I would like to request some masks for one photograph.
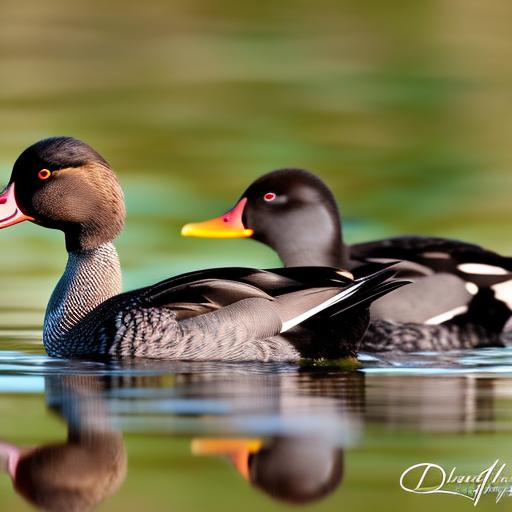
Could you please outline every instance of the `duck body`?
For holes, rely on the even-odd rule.
[[[461,325],[468,322],[501,332],[510,318],[512,307],[512,258],[503,256],[474,244],[461,241],[430,237],[404,236],[349,246],[352,258],[359,260],[379,262],[398,259],[404,262],[397,266],[399,275],[417,281],[418,296],[424,290],[421,305],[409,294],[396,293],[392,300],[380,301],[374,305],[375,315],[397,321],[406,321],[433,325],[449,321]],[[437,314],[440,308],[442,312]]]
[[[124,293],[117,293],[119,266],[114,246],[107,243],[95,250],[70,254],[67,267],[49,302],[45,319],[43,341],[49,355],[61,357],[114,357],[127,356],[187,360],[278,361],[293,361],[308,357],[344,357],[358,350],[348,344],[330,343],[315,344],[308,328],[295,327],[288,332],[282,332],[283,324],[355,285],[360,285],[338,275],[335,269],[325,269],[320,276],[315,276],[315,269],[306,267],[287,272],[239,268],[224,268],[193,272],[169,279],[148,287]],[[352,298],[367,304],[377,294],[397,286],[399,282],[387,282],[392,272],[385,269],[374,278],[383,288],[371,285],[369,293],[363,289]],[[340,306],[334,305],[323,314],[329,317],[340,312]],[[360,304],[347,302],[348,296],[342,309],[359,308]],[[298,271],[304,277],[297,280]]]
[[[339,210],[332,192],[316,175],[300,169],[281,169],[262,176],[247,188],[237,206],[243,201],[243,208],[234,208],[221,217],[222,223],[215,220],[185,225],[181,234],[192,236],[221,236],[235,225],[242,232],[274,249],[286,267],[308,264],[339,266],[349,269],[357,278],[359,271],[369,264],[397,261],[398,276],[414,283],[377,300],[370,307],[371,322],[369,330],[361,346],[363,350],[379,351],[386,350],[441,350],[482,346],[502,346],[512,325],[512,259],[467,242],[433,237],[406,236],[350,245],[344,245]]]
[[[49,355],[59,357],[111,357],[126,356],[185,360],[292,361],[313,355],[321,357],[328,352],[342,357],[354,349],[333,342],[327,350],[324,345],[314,346],[310,337],[294,337],[293,332],[301,324],[318,316],[344,318],[349,311],[369,305],[373,300],[405,283],[388,279],[395,273],[382,264],[377,271],[355,280],[344,275],[334,268],[322,269],[308,267],[268,271],[239,268],[212,269],[184,274],[138,290],[121,293],[121,271],[118,256],[112,242],[123,227],[125,214],[123,194],[116,177],[106,160],[84,143],[69,137],[58,137],[38,142],[23,152],[15,163],[9,184],[0,198],[0,229],[25,220],[64,231],[68,256],[66,268],[51,297],[46,312],[43,331],[43,343]]]
[[[405,351],[416,350],[442,350],[464,348],[505,346],[510,338],[512,306],[512,259],[471,243],[450,239],[431,237],[405,236],[357,244],[350,246],[350,254],[353,259],[351,266],[360,260],[382,262],[398,259],[402,262],[397,265],[397,275],[413,282],[408,293],[396,292],[387,300],[378,300],[372,306],[372,321],[365,346],[373,351],[389,350],[396,345]],[[387,343],[381,343],[382,339],[391,340]]]

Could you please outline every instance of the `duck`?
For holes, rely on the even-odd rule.
[[[48,408],[63,418],[67,427],[66,441],[56,441],[29,447],[22,446],[0,439],[0,471],[8,474],[15,490],[25,501],[41,510],[60,512],[93,510],[104,500],[118,492],[127,475],[127,455],[121,431],[112,426],[101,393],[105,379],[92,375],[61,375],[55,374],[44,377]]]
[[[410,235],[350,245],[344,243],[340,213],[335,196],[326,184],[316,175],[304,169],[284,168],[267,173],[254,181],[243,193],[235,206],[221,216],[202,222],[188,223],[182,227],[182,236],[222,238],[251,238],[273,248],[286,268],[303,265],[321,265],[347,268],[354,276],[369,263],[399,261],[397,277],[406,279],[414,283],[376,300],[370,307],[371,324],[363,343],[363,351],[400,351],[443,350],[489,346],[502,346],[508,342],[512,328],[512,258],[506,257],[472,243],[444,238]]]
[[[293,336],[293,329],[314,316],[350,318],[353,308],[368,307],[374,299],[406,283],[390,280],[395,271],[385,266],[356,280],[337,268],[306,267],[289,269],[261,270],[238,267],[200,270],[176,276],[143,288],[122,293],[120,261],[113,242],[124,226],[126,211],[122,188],[110,164],[88,144],[73,137],[59,136],[41,140],[24,150],[15,162],[9,182],[0,196],[0,229],[26,221],[63,232],[68,258],[64,271],[51,296],[45,312],[42,337],[45,350],[51,357],[76,358],[136,357],[158,359],[244,361],[296,361],[313,355],[321,357],[326,349],[305,336]],[[343,354],[346,350],[339,344],[331,351]]]
[[[228,458],[240,476],[252,486],[279,503],[294,505],[311,504],[328,497],[342,484],[344,473],[344,449],[328,436],[293,436],[277,435],[267,439],[253,438],[193,438],[191,446],[192,453],[197,456],[215,456]]]

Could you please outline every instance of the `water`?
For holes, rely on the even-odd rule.
[[[508,439],[512,430],[512,350],[494,349],[438,355],[417,353],[406,358],[362,356],[363,368],[349,371],[333,367],[302,367],[290,364],[188,363],[142,360],[138,361],[96,362],[55,360],[33,352],[34,340],[18,341],[18,349],[0,352],[0,408],[2,415],[0,442],[38,449],[37,457],[29,452],[14,491],[6,475],[0,479],[1,510],[29,510],[28,500],[49,506],[75,503],[100,504],[100,510],[197,510],[205,508],[216,510],[282,508],[284,503],[309,503],[322,510],[390,508],[427,510],[434,506],[460,510],[469,505],[459,496],[421,496],[407,493],[399,487],[400,475],[412,464],[430,462],[469,473],[479,473],[499,458],[508,464],[510,455]],[[485,509],[509,506],[506,496],[495,506],[495,497],[483,496],[478,506]],[[62,489],[75,489],[66,495]]]
[[[275,167],[298,166],[314,169],[332,186],[344,213],[344,232],[349,243],[409,232],[467,239],[512,254],[510,234],[512,42],[509,1],[341,1],[263,0],[258,2],[157,0],[138,2],[111,0],[2,0],[0,7],[0,182],[6,182],[15,158],[29,144],[48,135],[71,134],[88,141],[111,161],[126,192],[128,223],[117,244],[121,258],[126,290],[193,269],[225,265],[268,267],[280,264],[270,251],[252,240],[181,240],[178,228],[185,222],[208,218],[228,209],[252,180]],[[362,358],[362,368],[351,370],[275,365],[190,364],[148,361],[107,363],[51,360],[44,355],[40,342],[43,310],[66,260],[61,234],[26,223],[0,232],[0,442],[46,449],[30,475],[40,483],[37,500],[72,499],[56,490],[59,482],[84,491],[73,498],[108,511],[285,510],[283,499],[307,500],[316,510],[466,510],[473,505],[457,495],[412,495],[399,487],[400,474],[411,465],[429,461],[465,473],[481,472],[498,458],[511,465],[512,355],[509,349]],[[0,511],[28,511],[35,492],[18,482],[16,491],[6,474],[0,474]],[[479,509],[499,510],[509,506],[510,498],[481,497]],[[269,485],[269,460],[282,471],[283,484],[272,491]],[[60,502],[64,511],[72,510],[69,500]]]

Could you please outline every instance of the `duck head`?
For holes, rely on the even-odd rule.
[[[312,503],[329,495],[341,484],[343,477],[343,449],[333,443],[328,438],[320,439],[313,437],[290,437],[278,436],[267,440],[226,438],[195,438],[192,443],[192,452],[196,455],[214,455],[228,457],[240,475],[252,485],[276,500],[292,504],[301,504]]]
[[[118,235],[124,225],[125,209],[123,194],[115,174],[105,159],[84,142],[70,137],[55,137],[42,140],[29,147],[19,156],[14,165],[8,185],[0,196],[0,229],[27,220],[45,227],[62,230],[65,234],[68,251],[85,250],[92,249],[112,240]]]
[[[264,175],[251,184],[234,207],[222,216],[203,222],[186,224],[182,229],[182,236],[190,236],[220,238],[242,238],[250,237],[273,248],[286,266],[321,265],[338,267],[344,263],[344,253],[339,212],[334,196],[322,180],[310,172],[299,169],[280,169]]]

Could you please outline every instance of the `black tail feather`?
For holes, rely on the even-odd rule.
[[[362,309],[369,308],[372,302],[397,289],[405,285],[410,284],[411,281],[392,279],[396,272],[392,267],[396,263],[377,264],[371,264],[367,266],[365,272],[354,283],[359,285],[357,291],[328,308],[321,313],[321,317],[333,317],[339,315],[355,308]]]
[[[383,283],[372,289],[357,293],[331,308],[335,311],[328,311],[325,313],[332,317],[333,317],[346,312],[349,310],[360,309],[366,309],[376,300],[401,287],[411,283],[410,281],[400,280],[393,280]],[[336,306],[340,306],[337,309]]]
[[[380,262],[368,262],[356,268],[351,270],[353,276],[356,281],[361,280],[372,278],[373,276],[381,271],[388,269],[398,264],[399,260],[387,262],[384,263]]]

